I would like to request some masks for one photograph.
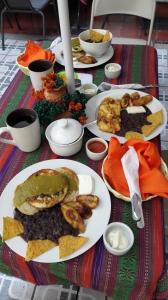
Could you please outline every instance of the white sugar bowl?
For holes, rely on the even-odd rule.
[[[70,156],[76,154],[81,149],[83,140],[84,130],[81,124],[76,120],[69,118],[65,119],[60,119],[53,122],[47,127],[45,134],[50,146],[51,150],[56,154],[62,156]]]

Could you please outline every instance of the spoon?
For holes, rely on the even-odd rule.
[[[97,123],[97,119],[98,115],[99,105],[96,109],[95,114],[95,120],[89,122],[83,125],[83,128],[85,128],[93,125]]]
[[[83,125],[83,128],[85,128],[89,126],[94,125],[97,121],[98,120],[93,120],[95,121],[92,121],[88,123]]]

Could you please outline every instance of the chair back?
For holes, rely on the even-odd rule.
[[[2,0],[2,1],[7,9],[11,11],[14,10],[33,10],[33,8],[31,4],[31,1],[29,0]]]
[[[113,14],[123,14],[132,15],[145,18],[146,19],[150,20],[150,25],[148,37],[147,44],[150,44],[152,31],[153,29],[153,25],[155,13],[156,1],[154,0],[93,0],[92,5],[91,13],[90,28],[93,28],[93,23],[95,15],[96,16],[106,15]]]

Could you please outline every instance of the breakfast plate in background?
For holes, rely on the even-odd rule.
[[[2,204],[0,212],[0,233],[2,236],[3,217],[13,217],[14,214],[13,201],[14,192],[17,186],[24,181],[31,175],[39,170],[48,168],[53,169],[62,167],[66,167],[71,169],[77,174],[86,174],[91,176],[93,180],[93,193],[99,197],[100,201],[97,207],[93,210],[93,214],[89,219],[85,221],[86,225],[86,231],[81,235],[88,238],[88,241],[80,248],[72,254],[62,259],[59,258],[59,247],[57,246],[38,257],[34,259],[34,261],[46,263],[65,261],[78,256],[85,252],[93,246],[99,239],[102,235],[109,221],[111,209],[111,202],[109,193],[107,188],[101,177],[93,170],[89,167],[81,163],[72,160],[62,159],[55,159],[39,162],[26,168],[17,174],[7,185],[1,195],[0,200]],[[27,244],[22,237],[18,236],[5,241],[6,244],[15,252],[25,258]]]
[[[93,121],[97,118],[98,108],[100,104],[101,104],[105,97],[111,97],[116,100],[121,98],[126,93],[130,94],[137,91],[136,90],[126,89],[116,89],[114,90],[107,91],[96,95],[90,99],[89,100],[86,104],[86,110],[85,110],[87,118],[87,123],[89,123]],[[153,100],[149,103],[145,105],[151,112],[152,113],[158,112],[158,111],[162,110],[163,116],[163,123],[159,126],[149,135],[145,137],[144,135],[144,140],[150,140],[157,136],[162,132],[165,127],[167,123],[167,114],[166,110],[159,100],[158,100],[154,97],[153,96]],[[88,130],[98,137],[102,138],[108,141],[110,140],[110,138],[115,136],[119,139],[120,143],[124,143],[126,141],[125,137],[121,136],[111,133],[103,131],[101,131],[98,127],[96,123],[89,126],[88,125]],[[139,93],[141,97],[149,94],[139,91],[138,92]],[[130,130],[134,131],[134,127]]]
[[[114,51],[113,47],[111,46],[110,46],[107,51],[103,56],[96,58],[97,62],[93,64],[86,64],[76,61],[73,62],[73,67],[76,68],[84,69],[85,68],[95,67],[101,65],[105,63],[113,57]],[[61,41],[53,50],[52,48],[53,53],[55,53],[56,57],[56,62],[64,66],[65,65],[64,60],[62,53],[63,49],[63,45]]]

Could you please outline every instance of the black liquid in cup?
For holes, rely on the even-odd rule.
[[[48,60],[40,59],[38,60],[36,60],[32,62],[28,65],[28,69],[31,71],[36,72],[42,72],[46,71],[52,67],[53,65],[53,63]]]
[[[15,128],[23,128],[28,126],[32,124],[37,118],[37,114],[34,110],[30,109],[22,108],[21,109],[17,109],[11,112],[8,116],[6,121],[9,126]]]

